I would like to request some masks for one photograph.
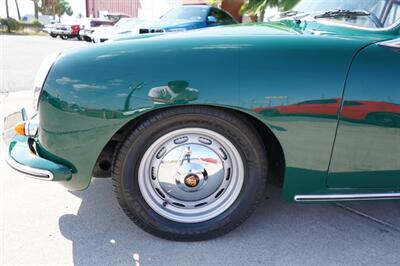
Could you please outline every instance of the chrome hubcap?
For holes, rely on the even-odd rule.
[[[200,222],[214,218],[229,208],[239,195],[243,182],[243,163],[239,153],[232,143],[222,135],[210,130],[199,128],[188,128],[173,131],[156,140],[147,150],[143,156],[139,168],[139,187],[144,198],[151,208],[159,214],[171,220],[188,223]]]

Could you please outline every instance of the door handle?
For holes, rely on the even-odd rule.
[[[388,40],[390,41],[385,41],[377,43],[378,46],[391,49],[393,50],[400,51],[400,38],[396,38],[398,39]]]

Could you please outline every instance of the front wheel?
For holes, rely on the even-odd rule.
[[[242,118],[213,108],[191,108],[169,109],[140,123],[120,147],[113,164],[113,179],[114,189],[122,209],[139,226],[148,232],[167,239],[192,241],[212,238],[228,232],[238,226],[252,213],[262,196],[267,172],[267,161],[264,147],[255,129]]]
[[[60,35],[60,38],[64,40],[68,40],[69,38],[69,36],[67,35]]]

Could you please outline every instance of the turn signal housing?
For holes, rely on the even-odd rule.
[[[22,121],[17,123],[14,127],[16,133],[21,136],[35,137],[37,135],[38,131],[39,124],[39,120],[37,115],[34,116],[34,117],[28,120]]]
[[[25,122],[20,122],[15,125],[15,130],[17,134],[22,136],[26,136],[25,131]]]

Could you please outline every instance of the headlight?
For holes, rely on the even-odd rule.
[[[40,67],[35,78],[34,85],[33,104],[33,108],[37,111],[39,96],[45,82],[48,74],[52,66],[56,60],[60,53],[61,52],[57,52],[49,55],[45,58]]]

